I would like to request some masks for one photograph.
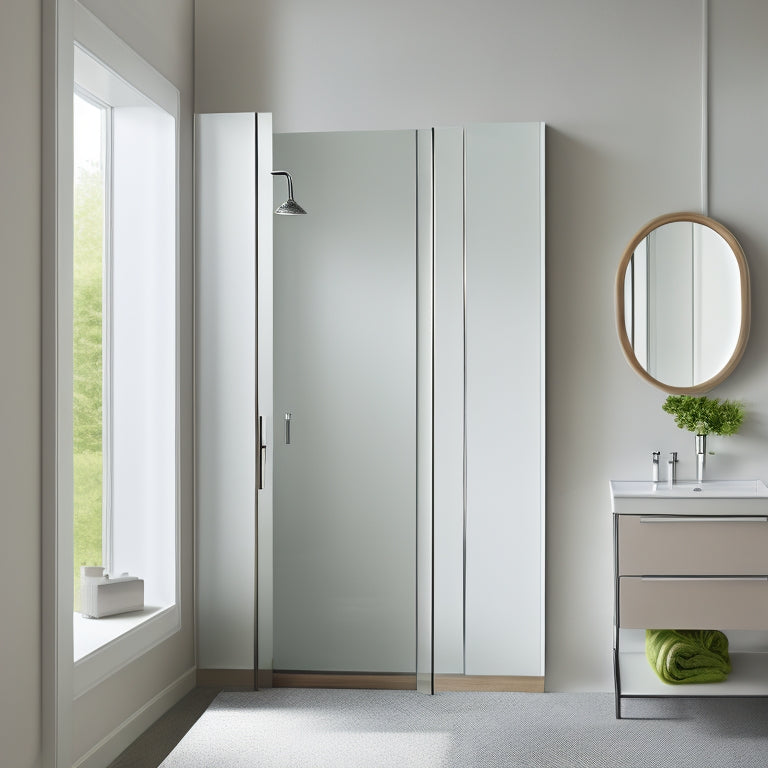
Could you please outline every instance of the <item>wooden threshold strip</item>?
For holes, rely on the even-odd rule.
[[[287,671],[258,670],[258,688],[321,688],[387,690],[416,690],[416,675],[410,674]],[[435,674],[434,679],[434,691],[544,692],[544,677],[443,674]],[[201,687],[240,688],[254,689],[254,671],[245,669],[197,669],[197,685]]]
[[[416,690],[416,674],[360,673],[333,672],[280,671],[273,671],[273,688],[326,688],[349,689],[402,690]]]
[[[434,691],[477,691],[500,692],[544,692],[544,677],[532,676],[503,676],[481,675],[441,674],[434,674]]]

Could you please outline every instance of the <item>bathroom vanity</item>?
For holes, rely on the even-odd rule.
[[[681,482],[671,486],[666,483],[611,481],[614,542],[614,671],[617,719],[622,716],[621,705],[623,698],[678,696],[768,696],[768,644],[762,644],[760,633],[768,631],[768,487],[762,480],[736,481]],[[660,682],[646,659],[644,648],[644,629],[719,629],[730,637],[732,670],[727,680],[721,683],[671,685]],[[735,636],[749,636],[749,642],[733,643]]]

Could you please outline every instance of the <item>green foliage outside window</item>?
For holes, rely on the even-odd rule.
[[[102,565],[102,502],[103,498],[102,395],[103,370],[102,355],[102,314],[104,215],[104,186],[100,169],[79,167],[76,172],[74,195],[73,291],[73,457],[74,489],[74,610],[79,608],[80,565]]]

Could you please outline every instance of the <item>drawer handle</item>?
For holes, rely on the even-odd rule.
[[[713,522],[768,522],[768,516],[679,516],[675,517],[653,516],[651,517],[640,517],[640,523],[678,523],[682,522],[686,523]]]
[[[667,582],[699,582],[706,581],[729,582],[733,581],[746,582],[768,582],[768,576],[763,576],[741,577],[737,576],[731,577],[712,576],[674,577],[650,576],[648,577],[640,577],[642,581]]]

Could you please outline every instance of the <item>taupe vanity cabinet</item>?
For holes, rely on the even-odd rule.
[[[703,484],[681,483],[673,487],[649,482],[611,482],[614,535],[614,664],[617,719],[622,716],[622,698],[677,696],[768,696],[768,488],[761,480],[748,481],[711,481]],[[732,670],[727,680],[721,683],[669,685],[659,681],[645,657],[644,630],[665,629],[721,629],[729,638]]]

